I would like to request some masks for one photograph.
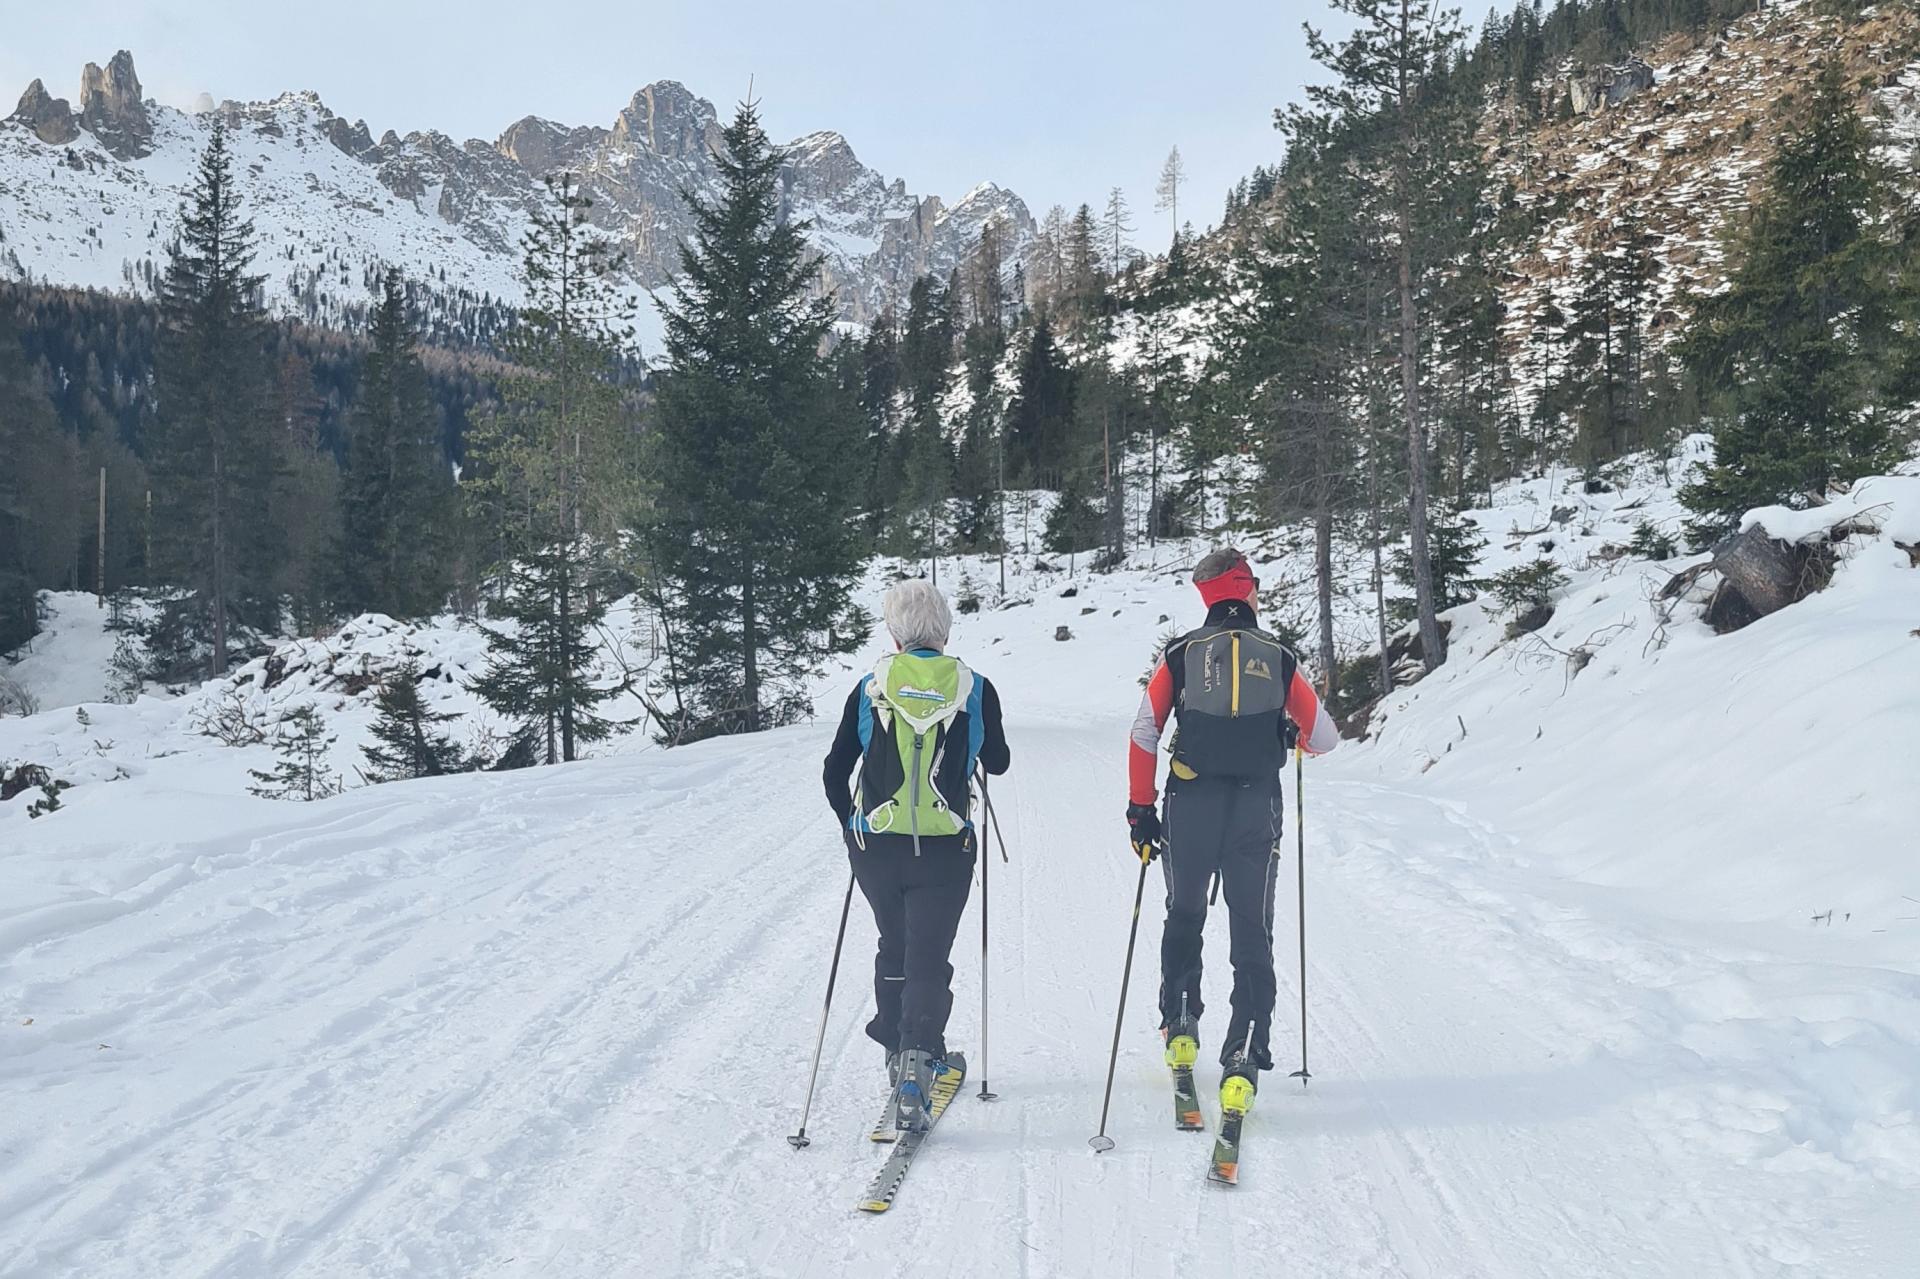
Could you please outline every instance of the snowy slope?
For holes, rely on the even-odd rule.
[[[992,560],[942,564],[942,584],[984,588],[986,610],[958,620],[954,645],[1002,688],[1016,768],[993,793],[1014,860],[992,865],[992,1105],[959,1101],[888,1218],[855,1217],[850,1204],[879,1157],[863,1136],[882,1091],[877,1051],[860,1035],[871,928],[856,900],[807,1152],[789,1150],[846,873],[817,788],[826,724],[661,752],[630,736],[608,757],[562,768],[365,788],[309,806],[244,797],[242,764],[265,753],[214,746],[181,728],[188,697],[0,721],[0,758],[32,739],[86,756],[89,733],[146,743],[131,778],[85,777],[60,812],[29,823],[17,799],[0,810],[0,1082],[20,1103],[0,1113],[0,1275],[336,1275],[883,1274],[1721,1275],[1905,1276],[1920,1245],[1920,970],[1912,845],[1920,570],[1901,546],[1920,536],[1920,478],[1870,480],[1843,509],[1875,514],[1827,591],[1738,633],[1714,637],[1688,606],[1660,626],[1646,597],[1672,568],[1597,554],[1641,519],[1675,519],[1670,481],[1648,462],[1617,492],[1587,496],[1552,478],[1508,489],[1484,512],[1492,569],[1552,554],[1572,576],[1536,646],[1475,604],[1454,612],[1454,661],[1386,706],[1374,739],[1307,766],[1310,1089],[1270,1079],[1252,1122],[1238,1191],[1203,1186],[1205,1140],[1171,1130],[1151,1008],[1154,907],[1144,922],[1105,1157],[1090,1154],[1134,878],[1119,831],[1125,733],[1155,636],[1199,613],[1182,573],[1195,547],[1164,546],[1109,576],[1015,555],[1002,608]],[[413,646],[471,665],[471,638],[362,620],[297,659],[273,693],[323,698],[346,747],[366,712],[350,683]],[[1291,829],[1281,866],[1279,1058],[1298,1052]],[[977,902],[957,945],[956,1045],[979,1044]],[[1224,925],[1214,921],[1209,991],[1225,995]],[[1296,572],[1277,534],[1265,581]],[[1578,674],[1545,646],[1595,649]],[[854,674],[852,662],[820,688],[830,709]]]

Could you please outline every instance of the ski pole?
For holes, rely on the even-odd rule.
[[[989,1089],[988,1050],[988,1008],[989,906],[988,875],[991,859],[983,838],[981,854],[981,884],[982,888],[981,911],[981,1082],[978,1099],[982,1101],[995,1101],[998,1095]],[[979,777],[983,802],[997,836],[998,830],[997,821],[993,821],[986,774],[981,769]],[[1004,840],[1000,848],[1005,858]]]
[[[787,1137],[788,1144],[797,1150],[804,1148],[810,1144],[806,1129],[818,1074],[831,1004],[839,966],[855,880],[850,872],[836,939],[811,1069],[808,1088],[798,1131]]]
[[[1005,841],[987,789],[986,774],[983,767],[979,772],[984,806],[1004,863],[1009,862]],[[983,846],[983,858],[986,853]]]
[[[1307,1046],[1306,937],[1304,863],[1304,750],[1296,745],[1296,829],[1298,852],[1297,865],[1299,916],[1299,941],[1302,1067],[1290,1076],[1301,1080],[1304,1089],[1311,1077],[1308,1067]]]
[[[1141,862],[1133,909],[1122,984],[1103,1102],[1099,1131],[1088,1143],[1097,1153],[1111,1150],[1115,1144],[1106,1132],[1119,1045],[1142,904],[1149,865],[1152,859],[1152,845],[1136,846]]]

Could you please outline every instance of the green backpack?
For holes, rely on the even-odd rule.
[[[918,856],[920,837],[955,836],[968,830],[972,752],[968,712],[976,677],[962,661],[943,654],[898,653],[880,660],[864,687],[871,710],[871,723],[856,801],[861,833],[911,833]]]

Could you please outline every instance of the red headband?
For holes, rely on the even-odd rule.
[[[1253,604],[1257,593],[1257,581],[1248,564],[1243,560],[1220,576],[1194,584],[1209,608],[1223,601],[1239,599]]]

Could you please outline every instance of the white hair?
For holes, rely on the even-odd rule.
[[[952,619],[948,604],[939,590],[925,579],[909,579],[897,583],[887,591],[883,604],[883,615],[888,631],[901,649],[928,648],[944,651],[951,633]]]

